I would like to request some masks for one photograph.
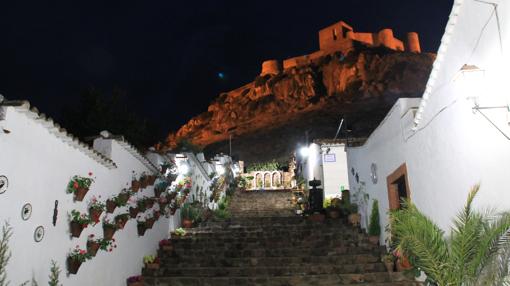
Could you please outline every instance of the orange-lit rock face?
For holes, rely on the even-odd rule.
[[[372,114],[370,110],[390,108],[397,97],[416,97],[421,96],[430,71],[434,56],[429,54],[400,53],[387,50],[366,48],[361,50],[355,50],[345,57],[340,55],[333,55],[318,57],[309,65],[289,69],[275,75],[258,76],[255,81],[230,92],[221,94],[209,107],[207,111],[192,119],[174,134],[168,136],[167,146],[174,146],[180,138],[188,138],[196,145],[218,147],[215,151],[228,152],[228,148],[222,149],[224,145],[218,143],[229,139],[229,133],[234,135],[233,152],[244,152],[242,156],[263,159],[263,155],[270,159],[282,154],[286,157],[299,140],[303,140],[304,130],[310,129],[328,138],[334,136],[337,127],[340,114],[360,115],[360,110]],[[379,114],[384,117],[387,110]],[[371,122],[365,118],[359,121]],[[259,146],[256,141],[265,142]]]

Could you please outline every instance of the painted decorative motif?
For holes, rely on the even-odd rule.
[[[34,234],[34,240],[37,242],[41,242],[44,237],[44,235],[45,231],[43,226],[39,226],[35,229]]]
[[[376,184],[378,180],[377,173],[377,165],[374,163],[372,163],[371,166],[371,175],[370,173],[371,179],[373,184]]]
[[[7,177],[2,175],[1,177],[0,175],[0,194],[2,194],[7,191],[8,187],[8,181]]]
[[[58,200],[55,200],[55,202],[53,214],[53,221],[52,219],[53,226],[57,226],[56,225],[58,214]]]
[[[21,215],[22,219],[26,221],[27,220],[31,217],[32,211],[32,205],[29,203],[25,203],[27,204],[23,205]]]

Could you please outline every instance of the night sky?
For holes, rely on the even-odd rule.
[[[79,4],[75,1],[4,1],[0,6],[0,93],[9,99],[27,99],[42,111],[58,120],[66,106],[77,104],[80,92],[93,86],[107,94],[116,88],[124,90],[128,95],[130,108],[142,116],[158,122],[161,136],[167,131],[174,130],[195,115],[207,110],[207,106],[220,92],[231,90],[251,81],[259,74],[261,61],[272,58],[281,59],[309,53],[318,50],[318,30],[343,19],[359,32],[374,32],[384,28],[393,28],[395,35],[402,40],[407,31],[417,31],[420,35],[423,51],[436,52],[451,9],[453,0],[285,1],[219,1],[83,1]]]

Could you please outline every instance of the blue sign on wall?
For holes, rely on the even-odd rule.
[[[324,162],[336,162],[336,157],[334,153],[329,153],[331,154],[324,154]]]

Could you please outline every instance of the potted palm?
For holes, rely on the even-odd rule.
[[[94,225],[96,224],[100,221],[100,217],[102,213],[105,209],[105,205],[104,203],[100,201],[94,195],[89,202],[88,209],[89,207],[89,215],[91,220],[93,221]],[[98,197],[101,198],[101,196]]]
[[[70,216],[70,230],[72,237],[79,237],[84,228],[86,228],[91,222],[91,220],[89,216],[85,214],[83,214],[76,210],[72,210]]]
[[[379,215],[378,202],[377,200],[373,200],[372,208],[371,212],[369,225],[368,229],[368,233],[369,237],[368,238],[371,243],[376,245],[379,243],[379,239],[381,231],[381,229],[379,219]]]
[[[473,209],[472,204],[479,190],[479,186],[475,185],[469,193],[466,204],[458,213],[452,224],[454,228],[447,232],[447,237],[444,231],[410,202],[406,201],[401,209],[390,212],[390,226],[393,244],[402,257],[408,258],[414,268],[422,271],[427,275],[428,281],[437,285],[503,285],[507,278],[509,265],[508,254],[508,232],[510,228],[510,212],[497,213],[489,211],[480,212]]]
[[[83,177],[76,175],[72,177],[72,178],[68,184],[67,189],[67,193],[71,193],[74,194],[74,200],[77,201],[82,201],[86,194],[88,192],[91,185],[94,181],[92,178]],[[89,177],[93,175],[89,172]]]
[[[76,274],[78,271],[82,263],[84,263],[86,260],[91,259],[91,255],[85,250],[79,248],[79,246],[75,246],[77,247],[68,255],[67,260],[67,267],[70,274]]]
[[[112,220],[107,217],[106,216],[103,220],[103,235],[104,239],[108,240],[112,240],[115,233],[117,229],[117,224]]]

